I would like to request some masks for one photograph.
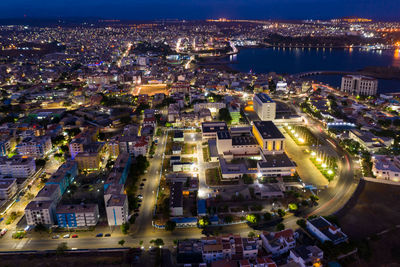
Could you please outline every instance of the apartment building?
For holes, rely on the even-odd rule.
[[[50,226],[54,225],[54,217],[55,205],[57,204],[50,200],[48,201],[36,201],[34,200],[29,203],[24,210],[27,223],[27,224],[31,226],[36,225],[41,225]]]
[[[254,95],[253,102],[254,111],[256,112],[260,120],[265,121],[271,121],[275,119],[276,115],[276,104],[267,94],[263,93],[258,93]]]
[[[28,178],[32,176],[33,176],[36,171],[36,166],[34,158],[26,157],[16,155],[10,158],[6,157],[0,157],[0,178]]]
[[[27,156],[37,158],[42,158],[46,156],[51,150],[52,148],[51,138],[47,136],[35,137],[37,136],[30,136],[25,138],[24,138],[21,143],[19,143],[16,147],[18,154],[22,156]]]
[[[107,217],[108,225],[113,226],[121,225],[127,222],[129,213],[128,200],[127,196],[124,193],[124,186],[121,184],[112,184],[105,189],[104,198]]]
[[[7,200],[14,196],[16,193],[18,188],[17,187],[17,180],[12,178],[2,178],[4,179],[0,179],[0,200]]]
[[[62,205],[57,206],[56,210],[56,214],[57,222],[60,227],[72,227],[70,228],[79,227],[84,227],[93,226],[97,225],[100,216],[98,206],[97,204],[83,204],[73,205],[68,204]]]
[[[341,91],[354,95],[362,95],[367,96],[376,95],[378,87],[378,80],[374,78],[364,76],[356,75],[347,75],[343,77],[342,78],[341,87]]]
[[[78,174],[78,166],[76,162],[74,161],[67,161],[58,168],[58,169],[50,178],[46,183],[46,185],[50,185],[55,184],[59,186],[60,193],[62,196],[66,190],[70,184],[71,184]]]

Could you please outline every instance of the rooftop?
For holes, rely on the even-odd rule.
[[[274,102],[267,94],[263,93],[257,93],[255,96],[263,103],[272,103]]]
[[[285,138],[278,128],[275,125],[272,121],[254,121],[254,125],[258,131],[261,135],[263,139],[283,139]]]

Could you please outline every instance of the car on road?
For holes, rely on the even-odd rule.
[[[134,211],[135,213],[139,212],[139,209],[135,209]]]
[[[134,216],[137,217],[139,216],[139,213],[135,213]]]
[[[141,203],[142,201],[142,199],[138,199],[138,202]]]
[[[143,182],[147,180],[148,179],[144,178],[142,180]]]
[[[137,197],[140,199],[143,199],[143,195],[139,194]]]
[[[140,190],[143,190],[145,188],[141,187],[140,186]]]
[[[58,235],[54,235],[53,234],[52,239],[59,239],[60,236]]]
[[[140,186],[143,187],[144,185],[144,183],[141,183]]]
[[[100,233],[95,236],[97,237],[103,237],[103,233]]]
[[[139,202],[138,207],[141,207],[141,204]]]
[[[78,236],[79,235],[76,234],[72,235],[72,238],[78,238]]]
[[[62,237],[64,238],[70,238],[70,234],[67,234]]]
[[[5,228],[1,230],[0,235],[1,236],[3,236],[7,233],[8,229],[6,228]]]
[[[111,237],[111,234],[110,233],[106,233],[105,236],[106,237]]]

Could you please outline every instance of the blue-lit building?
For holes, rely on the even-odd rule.
[[[116,160],[114,166],[111,171],[104,184],[104,190],[106,191],[107,188],[112,184],[120,184],[124,185],[128,176],[132,159],[128,153],[121,153]]]
[[[206,216],[207,212],[206,211],[206,200],[204,199],[199,199],[197,203],[197,215],[200,216]]]
[[[95,226],[100,218],[98,206],[97,204],[79,204],[77,205],[59,205],[56,209],[56,219],[59,226],[67,228],[68,227],[72,228],[77,227]]]
[[[58,186],[59,184],[61,196],[66,191],[68,187],[74,180],[77,177],[78,173],[78,166],[76,162],[74,161],[68,161],[59,167],[59,168],[46,183],[48,185],[53,184],[57,184]]]

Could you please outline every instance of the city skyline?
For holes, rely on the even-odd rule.
[[[11,1],[7,0],[0,3],[0,8],[8,11],[1,14],[0,18],[18,18],[22,17],[39,18],[70,17],[91,17],[113,19],[153,20],[158,19],[205,19],[223,17],[235,19],[327,19],[350,16],[366,17],[377,20],[396,20],[400,9],[400,3],[395,0],[372,1],[366,0],[347,1],[341,0],[332,0],[326,1],[322,4],[317,0],[288,0],[278,1],[274,0],[262,1],[258,0],[246,1],[220,1],[196,1],[192,0],[188,1],[173,0],[168,2],[156,0],[147,1],[144,3],[140,1],[129,1],[119,0],[110,2],[105,0],[69,1],[57,1],[57,3],[47,0],[31,1],[25,0]]]

